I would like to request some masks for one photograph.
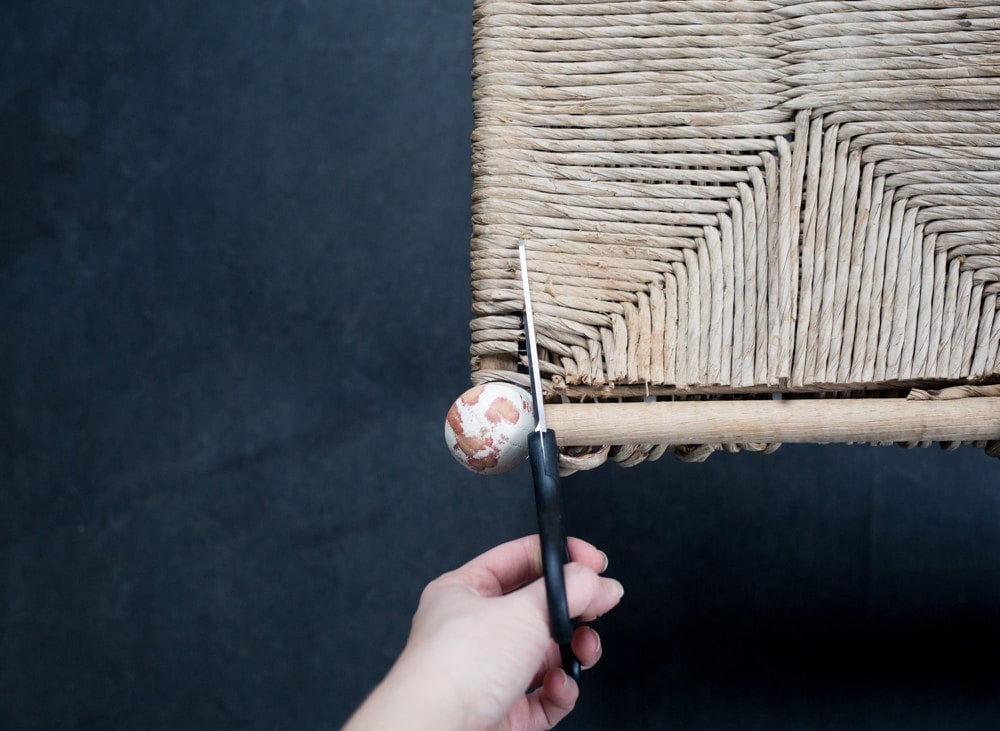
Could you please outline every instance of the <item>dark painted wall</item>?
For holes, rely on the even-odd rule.
[[[465,472],[448,457],[441,434],[445,409],[467,385],[471,3],[422,0],[87,3],[15,0],[0,7],[0,728],[328,728],[340,724],[393,661],[423,583],[493,544],[534,530],[528,469],[488,480]],[[606,549],[628,592],[619,610],[599,623],[607,650],[567,728],[995,728],[1000,720],[1000,464],[975,451],[786,447],[773,456],[719,455],[696,467],[670,459],[626,471],[611,466],[567,481],[569,529]]]

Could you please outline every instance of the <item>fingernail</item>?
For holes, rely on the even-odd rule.
[[[609,559],[607,555],[604,551],[599,551],[603,558],[603,567],[599,573],[606,571],[609,565]]]
[[[593,635],[597,644],[596,649],[597,656],[600,657],[602,653],[602,649],[601,640],[600,636],[598,632],[592,628],[590,628],[590,631]]]
[[[565,671],[561,670],[560,671],[562,678],[562,684],[563,688],[569,687],[569,676]]]
[[[625,591],[623,586],[618,580],[613,580],[616,585],[619,601],[624,595]]]

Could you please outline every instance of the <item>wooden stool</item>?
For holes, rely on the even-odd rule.
[[[565,471],[595,466],[608,458],[629,466],[670,452],[697,461],[720,449],[769,450],[779,442],[974,443],[1000,455],[1000,186],[1000,7],[991,0],[866,0],[851,3],[792,0],[704,0],[591,2],[476,0],[474,15],[473,235],[471,240],[473,381],[528,382],[519,355],[523,342],[517,239],[525,239],[546,392],[550,424],[560,438]]]

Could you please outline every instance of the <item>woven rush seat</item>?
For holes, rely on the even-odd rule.
[[[628,431],[631,401],[710,409],[735,401],[751,416],[780,398],[794,418],[807,406],[820,426],[837,400],[852,403],[834,440],[813,432],[805,415],[800,431],[776,430],[782,441],[842,441],[974,443],[1000,455],[1000,139],[1000,4],[970,0],[707,0],[590,2],[476,0],[474,14],[473,233],[471,243],[473,380],[525,384],[517,240],[525,240],[545,389],[556,420],[582,402],[601,405],[606,430],[595,443],[566,433],[565,470],[593,467],[609,458],[628,466],[670,452],[696,461],[719,449],[774,449],[749,427],[697,438],[661,428],[666,442]],[[967,420],[992,424],[971,430],[936,424],[954,401],[968,402]],[[899,413],[900,432],[866,430],[869,415]]]

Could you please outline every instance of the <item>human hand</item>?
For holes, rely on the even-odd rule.
[[[494,548],[458,569],[433,580],[423,591],[405,650],[384,681],[353,717],[344,731],[380,728],[496,729],[524,731],[551,728],[571,711],[580,693],[575,682],[562,671],[558,647],[551,639],[537,536],[529,536]],[[617,605],[624,591],[618,581],[598,576],[608,565],[604,553],[580,539],[569,539],[570,563],[564,567],[569,615],[588,621],[604,614]],[[585,669],[594,666],[602,651],[597,633],[586,626],[575,630],[571,648]]]

